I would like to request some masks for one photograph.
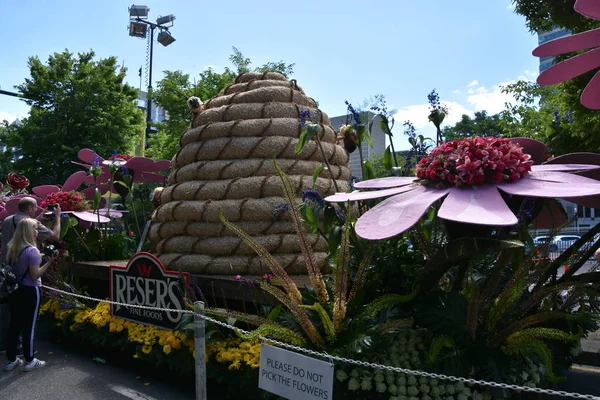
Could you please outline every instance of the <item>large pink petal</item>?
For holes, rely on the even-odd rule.
[[[164,175],[157,174],[145,172],[141,172],[141,178],[143,182],[147,182],[164,183],[166,178]]]
[[[582,54],[570,58],[550,67],[542,72],[537,79],[537,83],[543,85],[550,85],[555,84],[569,80],[592,70],[600,66],[600,49],[594,49]]]
[[[376,190],[372,191],[359,192],[347,193],[337,193],[333,195],[326,197],[325,200],[329,202],[337,202],[335,203],[350,201],[355,201],[373,199],[388,197],[393,195],[402,193],[413,190],[420,185],[406,185],[408,186],[397,187],[389,189]]]
[[[596,110],[600,110],[600,98],[599,94],[600,86],[600,72],[597,72],[587,85],[580,96],[581,102],[584,106],[590,109]]]
[[[54,185],[41,185],[43,186],[38,186],[33,188],[32,191],[38,196],[45,199],[47,195],[61,191],[61,190],[58,186]]]
[[[518,220],[517,218],[507,205],[495,186],[489,185],[484,185],[464,189],[452,188],[447,196],[438,212],[438,216],[443,219],[472,224],[500,226],[509,226],[517,224]]]
[[[423,215],[434,202],[447,195],[450,190],[449,188],[438,189],[421,186],[409,192],[400,194],[385,200],[359,218],[356,224],[356,231],[357,235],[363,238],[371,240],[377,240],[392,237],[404,232],[412,227]]]
[[[152,166],[154,162],[152,159],[145,157],[133,157],[125,163],[125,167],[132,169],[145,169]]]
[[[593,170],[600,169],[600,165],[580,164],[544,164],[540,165],[532,165],[532,173],[545,172],[555,172],[566,171],[573,172]]]
[[[386,177],[384,178],[379,178],[362,181],[355,183],[354,187],[361,189],[370,189],[389,188],[412,184],[417,178],[415,177]]]
[[[0,211],[0,223],[4,221],[4,219],[11,215],[6,209],[4,211],[3,209],[1,213]]]
[[[110,218],[105,217],[101,215],[95,214],[91,212],[85,211],[80,211],[76,212],[71,213],[78,218],[84,221],[95,223],[106,223],[110,222]]]
[[[564,198],[596,195],[600,194],[600,183],[590,179],[593,183],[583,184],[572,184],[568,183],[544,181],[528,178],[524,178],[512,183],[503,183],[497,184],[498,188],[509,194],[523,196],[549,198]]]
[[[86,149],[81,149],[78,153],[78,158],[82,161],[86,162],[89,164],[93,164],[93,163],[99,155],[91,149],[85,148]],[[99,161],[103,161],[103,157],[100,157]]]
[[[534,139],[519,137],[517,138],[511,138],[508,140],[512,143],[516,143],[523,147],[523,152],[530,155],[532,160],[536,164],[541,164],[547,152],[547,146],[543,143]]]
[[[533,56],[540,57],[555,56],[561,54],[572,52],[585,49],[594,48],[600,46],[600,28],[588,31],[553,40],[545,43],[536,48],[533,52]]]
[[[65,182],[62,189],[66,192],[69,192],[73,190],[77,190],[81,185],[85,179],[88,175],[87,172],[83,171],[78,171],[71,175]]]
[[[166,160],[160,160],[155,162],[150,166],[145,169],[146,172],[157,172],[165,170],[169,168],[170,166],[170,161]]]
[[[97,210],[100,215],[107,216],[107,212],[108,214],[108,216],[114,218],[122,218],[123,216],[122,212],[121,212],[117,210],[104,208],[101,208]]]
[[[570,153],[563,155],[557,156],[545,162],[544,161],[544,165],[553,164],[577,164],[596,165],[600,165],[600,154],[596,153],[588,152],[577,152],[575,153]]]
[[[561,182],[565,184],[578,185],[596,185],[600,184],[600,182],[590,178],[569,173],[563,172],[534,172],[529,174],[526,179],[531,179],[539,181],[557,182]]]
[[[600,3],[596,0],[576,0],[574,7],[575,11],[582,15],[583,15],[596,20],[600,20]]]

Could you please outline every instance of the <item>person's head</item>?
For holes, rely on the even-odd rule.
[[[16,261],[23,248],[30,246],[36,247],[36,241],[38,233],[37,228],[37,221],[31,218],[23,218],[18,224],[12,239],[8,244],[8,259],[10,263]]]
[[[34,217],[37,210],[37,203],[35,199],[31,197],[24,197],[19,200],[18,207],[19,211],[26,213],[28,215],[33,218]]]

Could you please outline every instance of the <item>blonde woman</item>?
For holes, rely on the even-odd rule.
[[[41,254],[35,245],[38,233],[37,221],[31,218],[25,218],[18,223],[13,238],[8,244],[8,254],[7,258],[19,283],[19,289],[9,298],[11,316],[9,325],[6,350],[7,358],[4,369],[10,371],[23,364],[23,360],[16,357],[18,338],[22,334],[25,362],[23,366],[23,371],[30,371],[44,366],[45,362],[34,358],[34,334],[41,298],[41,278],[52,264],[56,258],[51,258],[41,267]]]

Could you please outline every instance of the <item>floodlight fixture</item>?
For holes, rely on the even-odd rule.
[[[146,24],[137,22],[130,22],[129,29],[129,35],[133,37],[146,38],[147,34],[147,30],[148,28]]]
[[[166,24],[171,23],[175,20],[175,16],[171,14],[170,15],[164,16],[160,16],[156,21],[157,25],[162,25]]]
[[[148,15],[149,9],[147,6],[143,5],[132,5],[129,9],[130,17],[133,18],[138,18],[142,19],[144,18],[148,18]]]
[[[162,31],[158,34],[157,39],[157,41],[166,47],[167,46],[171,44],[175,41],[175,38],[167,31]]]

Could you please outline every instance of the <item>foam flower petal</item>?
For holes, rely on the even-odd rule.
[[[354,186],[360,189],[370,189],[389,188],[412,184],[416,179],[415,177],[386,177],[384,178],[379,178],[373,179],[357,182]]]
[[[572,164],[544,164],[542,165],[535,165],[531,167],[532,173],[547,172],[554,172],[567,171],[571,172],[582,171],[586,171],[600,169],[600,165]]]
[[[85,148],[86,149],[81,149],[78,153],[78,157],[80,160],[85,162],[89,164],[93,164],[95,160],[99,157],[100,162],[104,160],[104,159],[91,149]]]
[[[392,237],[404,232],[412,227],[424,214],[433,203],[439,199],[447,195],[450,190],[449,188],[439,189],[421,186],[414,190],[391,197],[385,200],[361,216],[356,224],[356,231],[357,235],[365,239],[376,240]]]
[[[600,92],[600,72],[597,72],[587,85],[581,94],[580,99],[583,105],[589,109],[598,110],[600,109],[600,96],[598,95]]]
[[[584,196],[588,196],[600,194],[600,183],[591,179],[587,179],[591,182],[585,185],[579,184],[575,185],[567,184],[563,182],[557,182],[533,179],[527,177],[515,182],[509,183],[500,183],[495,186],[509,194],[523,196],[549,198],[566,198]]]
[[[69,192],[73,190],[77,190],[79,187],[83,182],[88,175],[85,171],[78,171],[71,175],[65,182],[62,188],[62,191]]]
[[[543,143],[537,140],[528,138],[519,137],[517,138],[510,138],[509,142],[518,144],[523,147],[523,152],[530,155],[532,160],[536,164],[541,164],[547,152],[547,146]]]
[[[534,222],[533,220],[532,226],[538,229],[554,229],[567,223],[568,221],[568,217],[562,205],[556,199],[544,199],[542,207]]]
[[[37,186],[32,189],[33,193],[40,197],[41,198],[46,198],[47,195],[61,191],[61,190],[58,186],[54,185],[44,185],[40,186]]]
[[[600,44],[600,28],[572,35],[547,42],[539,46],[533,51],[533,55],[537,57],[543,57],[554,56],[586,49],[598,47]]]
[[[402,186],[388,189],[384,189],[375,191],[358,192],[350,193],[337,193],[333,195],[326,197],[325,200],[329,202],[337,202],[335,203],[350,201],[355,201],[372,199],[383,198],[413,190],[416,188],[414,185],[405,185],[407,186]]]
[[[99,212],[92,212],[95,214],[99,213],[100,215],[105,216],[109,215],[107,216],[114,218],[121,218],[123,217],[123,213],[119,211],[114,209],[101,208],[97,210]]]
[[[148,172],[157,172],[165,170],[169,168],[170,166],[170,161],[166,160],[161,160],[159,161],[153,162],[153,164],[145,169]]]
[[[541,85],[550,85],[555,84],[569,80],[592,70],[600,66],[600,48],[586,52],[570,58],[552,66],[542,72],[537,79],[537,83]]]
[[[575,11],[583,15],[596,20],[600,20],[600,6],[597,0],[576,0],[574,7]]]
[[[137,169],[141,168],[146,169],[152,166],[154,162],[152,159],[145,157],[134,157],[126,162],[125,165],[128,167],[126,168]]]
[[[145,172],[141,172],[141,178],[143,182],[153,182],[162,184],[165,182],[166,176],[158,174]]]
[[[460,189],[452,187],[438,212],[438,216],[443,219],[472,224],[479,224],[505,226],[509,226],[514,225],[518,222],[517,218],[507,205],[497,189],[491,185],[486,185]]]
[[[90,212],[86,211],[76,211],[72,213],[72,214],[83,221],[95,223],[106,223],[110,222],[110,218]]]

